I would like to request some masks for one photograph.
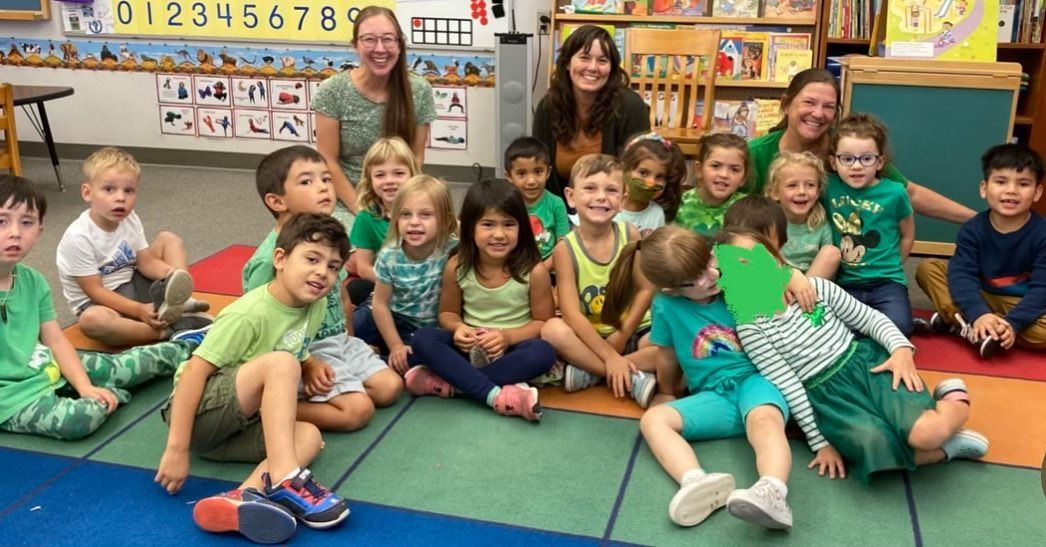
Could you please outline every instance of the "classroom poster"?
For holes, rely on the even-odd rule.
[[[160,129],[162,134],[196,136],[195,112],[193,107],[162,105],[159,108]]]
[[[232,101],[234,106],[239,107],[262,108],[268,107],[268,81],[264,78],[247,78],[233,77],[231,81],[232,89]]]
[[[230,78],[198,75],[194,75],[194,87],[196,103],[200,105],[217,106],[231,106],[231,99],[229,91],[230,85]]]
[[[887,57],[992,62],[996,61],[999,5],[999,0],[903,0],[888,3],[887,25],[885,43]]]
[[[434,148],[460,150],[467,150],[467,120],[437,119],[430,124],[430,140],[429,147]]]
[[[285,80],[269,79],[270,104],[273,108],[277,108],[295,110],[308,110],[309,106],[305,81],[301,80]]]
[[[271,116],[269,111],[263,110],[238,109],[234,111],[234,134],[236,138],[265,139],[271,139]]]
[[[467,118],[467,88],[463,87],[454,87],[432,86],[434,100],[437,117],[448,118]]]
[[[302,112],[294,112],[272,111],[271,115],[272,119],[273,138],[277,140],[306,143],[310,141],[310,131],[306,115]]]
[[[193,85],[192,78],[187,75],[163,74],[156,75],[157,94],[158,102],[172,104],[186,104],[191,105],[194,103],[193,96]]]
[[[233,110],[225,108],[218,108],[200,107],[196,109],[197,115],[197,125],[200,137],[205,137],[222,138],[231,139],[233,136]]]

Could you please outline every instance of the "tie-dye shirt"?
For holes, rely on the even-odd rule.
[[[713,388],[725,379],[740,379],[756,373],[757,369],[742,348],[735,330],[736,324],[722,296],[718,296],[710,303],[699,303],[682,296],[658,293],[652,303],[653,316],[650,340],[655,345],[674,348],[678,362],[686,377],[689,391],[694,393]]]
[[[420,261],[413,260],[405,254],[399,245],[387,246],[380,251],[375,262],[374,269],[376,280],[393,288],[390,307],[392,312],[410,321],[417,327],[438,326],[439,297],[441,290],[443,272],[450,252],[456,248],[458,243],[457,239],[451,239],[441,248],[436,249],[429,257]]]

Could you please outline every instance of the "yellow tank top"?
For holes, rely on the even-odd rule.
[[[605,337],[613,333],[617,328],[602,322],[601,315],[605,299],[605,294],[611,271],[625,245],[630,242],[628,226],[625,222],[615,222],[613,231],[614,237],[614,251],[610,260],[604,264],[590,257],[576,231],[572,231],[563,238],[571,257],[577,281],[577,288],[582,312],[600,335]],[[649,310],[641,322],[640,328],[650,324]]]
[[[532,318],[530,305],[529,286],[529,276],[523,284],[511,277],[498,288],[487,288],[480,284],[476,277],[475,269],[470,269],[459,283],[462,295],[463,320],[468,326],[504,329],[521,327],[529,322]]]

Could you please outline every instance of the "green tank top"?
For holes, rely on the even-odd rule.
[[[614,237],[614,251],[610,260],[603,264],[590,257],[575,229],[563,238],[570,255],[577,280],[577,287],[582,312],[600,335],[605,337],[613,333],[617,328],[602,322],[601,315],[605,299],[606,288],[609,281],[611,271],[624,246],[631,241],[627,224],[623,222],[615,222],[613,231]],[[640,324],[640,328],[648,326],[650,322],[649,309]]]
[[[483,327],[503,329],[517,328],[527,324],[532,318],[530,305],[529,286],[529,274],[524,284],[511,277],[498,288],[488,288],[481,285],[476,278],[475,269],[471,269],[459,283],[463,301],[463,319],[466,324],[473,327]]]

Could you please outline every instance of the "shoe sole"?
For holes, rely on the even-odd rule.
[[[294,517],[280,507],[256,501],[250,501],[238,503],[226,499],[208,498],[197,502],[193,511],[193,519],[199,527],[210,532],[238,532],[253,542],[266,544],[281,543],[290,538],[296,530],[296,522]]]
[[[454,396],[454,390],[453,385],[449,387],[450,392],[445,394],[438,391],[426,391],[418,389],[412,385],[414,376],[420,373],[420,371],[410,372],[417,367],[413,367],[404,374],[404,384],[406,391],[417,397],[428,396],[436,396],[442,398],[450,398]],[[432,370],[427,368],[430,374],[435,374],[430,371]],[[419,367],[424,365],[418,365]]]
[[[973,430],[967,429],[961,429],[955,436],[974,440],[984,446],[984,452],[981,454],[974,457],[972,456],[959,455],[952,458],[953,459],[961,459],[974,460],[983,458],[987,453],[990,446],[989,440],[982,434]]]
[[[690,527],[699,524],[709,517],[712,513],[725,505],[728,497],[735,488],[735,483],[732,476],[719,477],[713,482],[704,482],[692,484],[690,490],[678,493],[672,498],[669,508],[669,516],[672,521],[679,526]]]
[[[979,354],[982,359],[990,359],[999,353],[1002,349],[1000,344],[989,338],[979,344]]]
[[[756,504],[749,501],[743,498],[736,497],[727,501],[727,508],[729,513],[736,518],[771,529],[778,529],[782,530],[791,528],[792,524],[791,520],[785,522],[779,521]]]
[[[649,381],[641,393],[634,397],[635,400],[640,407],[644,409],[648,408],[651,399],[656,388],[656,382],[652,381]]]
[[[490,364],[489,354],[484,350],[477,346],[473,346],[469,352],[469,359],[472,366],[476,368],[483,368]]]
[[[531,392],[534,404],[531,408],[532,417],[524,416],[527,420],[534,421],[540,421],[542,414],[542,409],[539,398],[539,394],[537,388],[528,385],[527,389]]]
[[[313,529],[326,529],[337,525],[347,519],[351,511],[347,508],[334,519],[328,521],[318,522],[313,522],[299,516],[298,518],[302,524]]]
[[[170,276],[167,282],[164,293],[164,300],[157,310],[158,320],[171,323],[180,319],[183,314],[182,305],[191,297],[193,290],[193,282],[189,273],[183,270],[175,270]]]

